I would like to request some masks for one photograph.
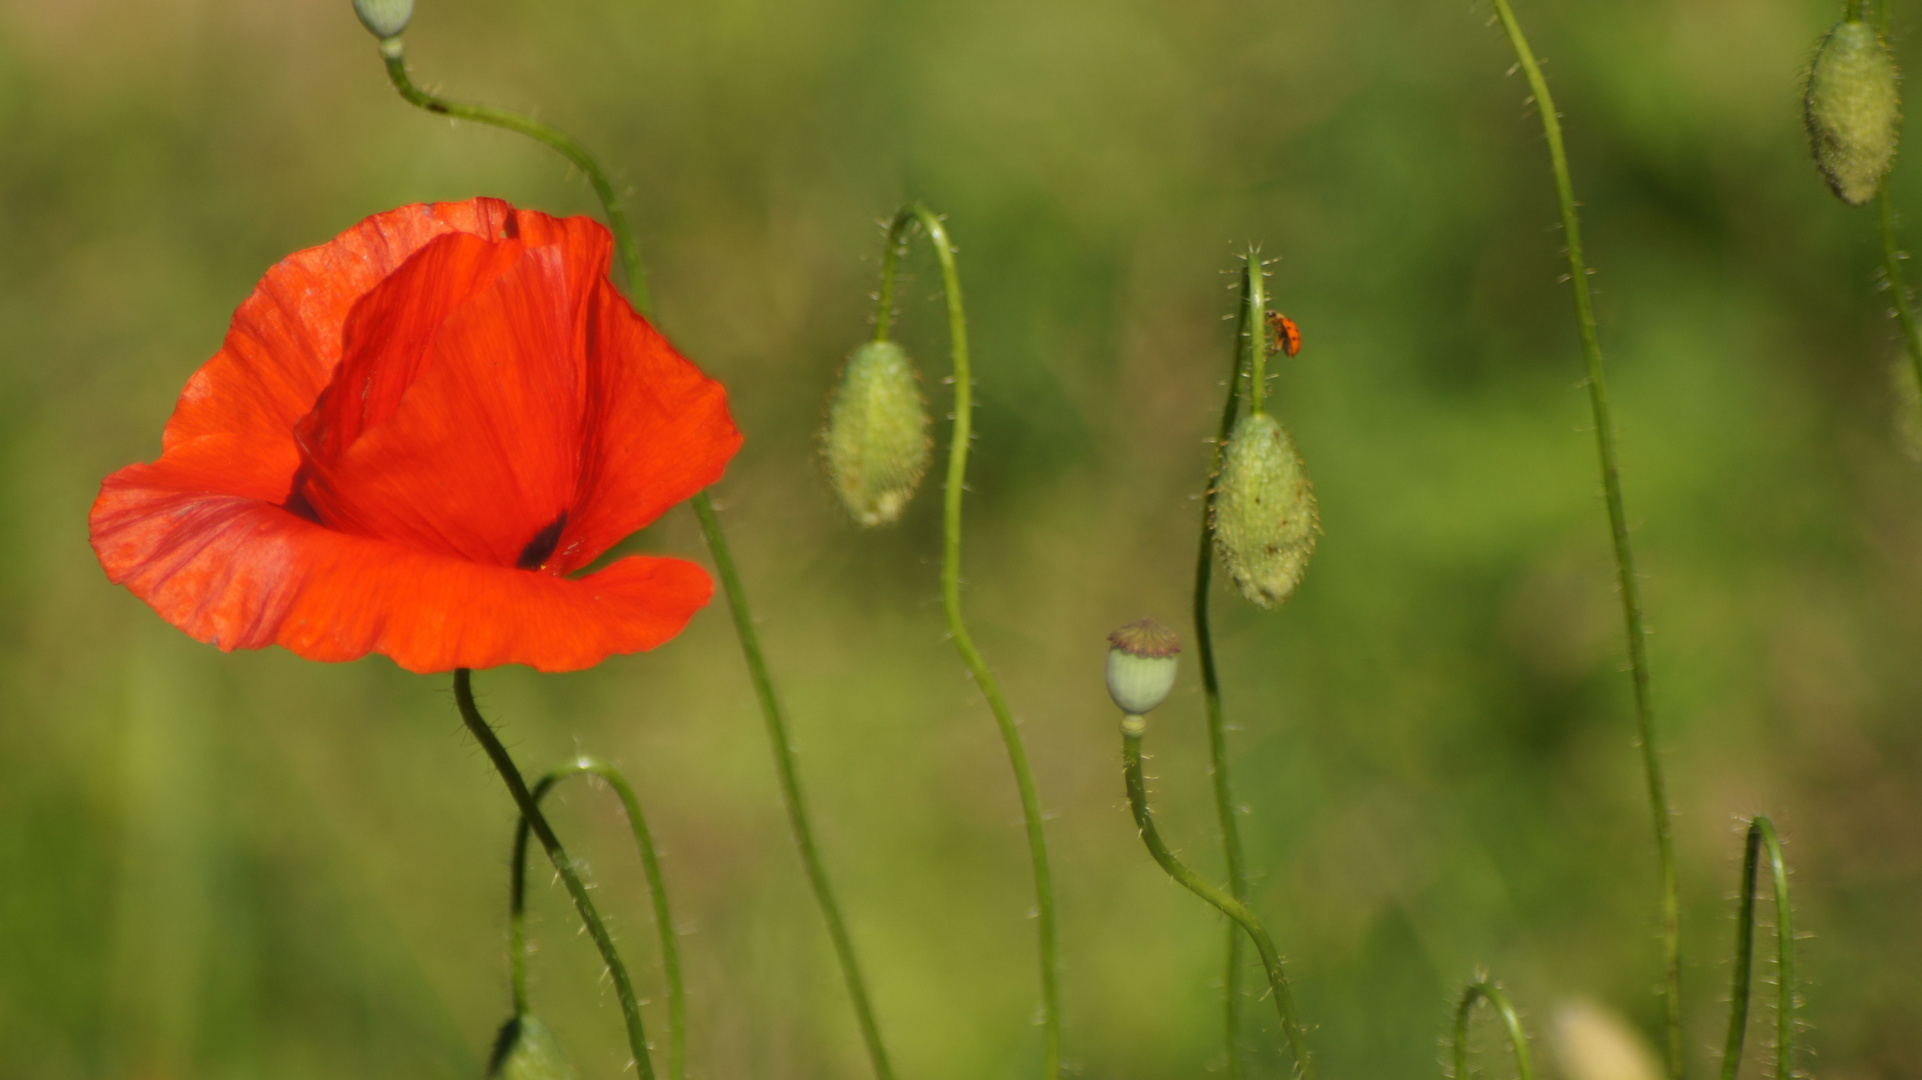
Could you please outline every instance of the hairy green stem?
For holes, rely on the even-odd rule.
[[[1469,1080],[1468,1028],[1475,1006],[1484,1001],[1494,1008],[1504,1025],[1515,1059],[1520,1080],[1533,1080],[1534,1072],[1525,1033],[1518,1015],[1503,990],[1483,976],[1465,988],[1456,1011],[1453,1042],[1454,1080]]]
[[[1776,913],[1777,985],[1776,1080],[1793,1080],[1794,988],[1793,925],[1786,865],[1778,835],[1769,819],[1760,815],[1752,820],[1746,835],[1729,1028],[1721,1065],[1721,1080],[1736,1080],[1740,1066],[1751,998],[1753,941],[1756,922],[1756,886],[1760,859],[1766,854],[1773,882]]]
[[[1538,63],[1507,0],[1494,0],[1496,9],[1528,81],[1544,126],[1559,200],[1571,282],[1586,365],[1587,381],[1624,617],[1637,722],[1660,866],[1662,899],[1667,1072],[1672,1080],[1681,1080],[1686,1072],[1681,1014],[1679,909],[1671,820],[1656,737],[1644,622],[1625,513],[1614,434],[1574,196],[1558,114]]]
[[[470,670],[461,667],[454,672],[454,687],[458,709],[466,725],[491,760],[509,790],[525,822],[530,825],[563,882],[589,934],[601,954],[613,981],[625,1023],[631,1052],[641,1080],[653,1080],[654,1073],[639,1006],[629,974],[575,864],[563,848],[510,755],[478,709],[473,696]]]
[[[784,805],[806,874],[829,933],[877,1080],[893,1080],[893,1073],[849,934],[818,854],[783,714],[754,625],[754,617],[732,558],[731,549],[708,494],[704,491],[689,499],[716,564],[774,754]],[[553,148],[584,171],[600,200],[628,279],[630,299],[640,313],[652,317],[651,300],[637,242],[606,173],[579,143],[544,124],[498,109],[447,101],[422,91],[411,82],[404,63],[400,38],[389,38],[380,43],[390,78],[407,101],[431,112],[490,124],[530,136]]]
[[[1131,810],[1142,839],[1152,857],[1171,878],[1238,924],[1253,941],[1264,966],[1281,1024],[1302,1080],[1316,1080],[1317,1073],[1303,1034],[1279,955],[1270,936],[1247,905],[1198,876],[1172,853],[1160,836],[1150,809],[1142,768],[1141,742],[1146,729],[1146,719],[1140,716],[1127,716],[1122,720],[1124,780]]]
[[[919,201],[899,211],[888,230],[875,340],[886,340],[890,329],[899,259],[917,225],[927,233],[942,271],[949,324],[955,400],[944,501],[944,553],[942,573],[942,594],[950,638],[983,693],[998,725],[1019,790],[1029,844],[1037,903],[1040,971],[1047,1077],[1059,1078],[1062,1066],[1057,917],[1040,801],[1018,724],[963,621],[960,596],[962,516],[966,469],[971,440],[972,388],[965,311],[954,251],[941,218]]]
[[[532,797],[538,805],[557,784],[571,776],[590,775],[602,779],[614,790],[625,811],[648,882],[652,907],[660,941],[664,976],[667,984],[670,1023],[669,1074],[674,1080],[684,1080],[686,1073],[687,1022],[686,997],[676,936],[663,875],[656,850],[637,796],[624,774],[614,765],[585,755],[544,774],[532,787]],[[531,828],[529,820],[524,815],[516,826],[510,874],[510,946],[515,1015],[525,1015],[529,1010],[528,977],[528,951],[526,943],[526,857]]]
[[[1907,350],[1917,387],[1922,390],[1922,333],[1918,329],[1905,277],[1901,267],[1902,257],[1897,245],[1890,194],[1886,182],[1876,195],[1877,211],[1885,274]]]

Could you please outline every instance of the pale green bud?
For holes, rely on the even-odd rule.
[[[1891,52],[1872,27],[1859,19],[1838,23],[1821,42],[1811,68],[1805,101],[1805,115],[1813,156],[1833,191],[1847,204],[1861,206],[1873,198],[1892,165],[1897,146],[1900,116],[1897,67]]]
[[[1178,669],[1176,657],[1180,650],[1178,637],[1155,619],[1149,618],[1128,624],[1111,634],[1107,665],[1107,684],[1113,699],[1127,716],[1142,716],[1159,706],[1171,692]]]
[[[511,1019],[501,1028],[487,1072],[487,1080],[577,1080],[578,1075],[563,1053],[552,1031],[534,1016],[524,1014]]]
[[[1260,607],[1272,607],[1285,600],[1300,581],[1320,530],[1312,487],[1290,437],[1280,423],[1266,413],[1250,413],[1237,423],[1224,450],[1222,469],[1217,482],[1213,522],[1217,553],[1245,597]]]
[[[384,40],[400,35],[408,25],[414,10],[414,0],[353,0],[353,7],[365,27],[377,37]]]
[[[892,522],[899,517],[929,466],[931,454],[930,421],[916,371],[904,350],[893,341],[870,341],[855,349],[845,364],[838,384],[831,394],[827,424],[822,437],[823,455],[831,484],[852,516],[865,528]]]

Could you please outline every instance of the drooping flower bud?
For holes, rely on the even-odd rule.
[[[1260,412],[1247,414],[1236,424],[1226,445],[1216,490],[1213,523],[1217,552],[1245,597],[1262,608],[1272,607],[1283,601],[1299,583],[1320,531],[1312,486],[1288,433],[1274,417]]]
[[[523,1014],[510,1019],[500,1030],[486,1075],[489,1080],[577,1080],[578,1075],[563,1053],[552,1031],[543,1023],[531,1015]]]
[[[414,10],[414,0],[352,0],[355,11],[363,25],[378,38],[385,40],[400,35],[408,25]]]
[[[865,528],[896,521],[914,493],[929,464],[931,454],[930,421],[914,367],[904,350],[892,340],[867,342],[853,351],[830,398],[827,424],[822,439],[824,460],[832,485],[851,515]]]
[[[1813,154],[1831,189],[1847,204],[1859,206],[1871,201],[1893,162],[1898,138],[1900,116],[1897,67],[1889,48],[1867,22],[1849,19],[1836,25],[1821,42],[1811,67],[1805,101],[1805,116]]]
[[[1128,716],[1142,716],[1156,708],[1166,699],[1174,684],[1178,665],[1175,658],[1180,649],[1178,636],[1151,617],[1125,625],[1111,634],[1107,665],[1107,683],[1113,700]]]

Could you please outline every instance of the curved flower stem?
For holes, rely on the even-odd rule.
[[[675,931],[658,856],[636,794],[623,773],[614,765],[586,755],[548,772],[534,784],[531,794],[537,804],[560,782],[575,775],[594,775],[613,788],[627,815],[649,885],[650,896],[661,945],[663,969],[667,985],[670,1022],[669,1075],[675,1080],[684,1080],[686,1073],[686,997]],[[510,874],[510,946],[515,1015],[524,1015],[529,1011],[525,917],[526,856],[531,827],[524,815],[516,826]]]
[[[1556,183],[1579,329],[1585,358],[1588,387],[1623,610],[1638,727],[1660,866],[1662,896],[1667,1068],[1671,1080],[1682,1080],[1685,1068],[1681,1011],[1679,910],[1670,814],[1655,733],[1645,627],[1628,531],[1609,404],[1575,202],[1558,115],[1545,79],[1507,0],[1493,2],[1528,81],[1542,119]]]
[[[1257,253],[1248,252],[1240,299],[1241,322],[1218,437],[1214,440],[1203,502],[1192,611],[1205,700],[1216,806],[1226,860],[1230,893],[1236,901],[1246,905],[1248,885],[1236,811],[1230,783],[1224,717],[1210,622],[1210,593],[1214,555],[1213,511],[1224,448],[1237,418],[1242,374],[1252,370],[1255,356],[1265,351],[1262,338],[1265,307],[1264,283]],[[1226,969],[1224,979],[1226,1060],[1226,1080],[1240,1080],[1242,1073],[1239,1020],[1242,934],[1232,922],[1227,928]]]
[[[960,596],[962,513],[966,468],[971,439],[972,388],[965,314],[954,250],[940,217],[918,201],[899,211],[888,230],[875,340],[888,339],[899,259],[917,223],[927,233],[941,267],[949,321],[955,401],[944,503],[944,548],[942,594],[950,637],[983,693],[996,720],[1019,788],[1032,862],[1037,904],[1044,1034],[1046,1047],[1046,1077],[1058,1078],[1061,1072],[1058,943],[1056,912],[1040,802],[1018,725],[997,683],[968,632],[962,616]]]
[[[1777,974],[1777,1017],[1776,1080],[1793,1080],[1793,1020],[1795,1003],[1792,913],[1785,860],[1777,833],[1768,817],[1756,816],[1747,831],[1743,869],[1729,1029],[1720,1071],[1721,1080],[1736,1080],[1741,1061],[1750,1000],[1757,875],[1760,857],[1766,852],[1773,881],[1776,916]]]
[[[1453,1045],[1454,1080],[1469,1080],[1469,1050],[1467,1041],[1468,1027],[1475,1006],[1484,1000],[1496,1010],[1505,1027],[1514,1054],[1520,1080],[1533,1080],[1534,1072],[1525,1033],[1518,1015],[1503,991],[1484,976],[1467,986],[1456,1011]]]
[[[455,670],[454,687],[457,704],[465,724],[490,758],[509,790],[525,822],[531,826],[568,891],[585,926],[608,967],[624,1017],[630,1048],[641,1080],[654,1080],[654,1073],[637,998],[626,967],[573,862],[560,843],[510,755],[476,707],[472,691],[470,670],[463,668]]]
[[[1918,387],[1922,387],[1922,333],[1918,329],[1908,289],[1901,265],[1902,256],[1897,246],[1891,201],[1886,182],[1876,196],[1880,236],[1888,287],[1894,299],[1896,315],[1903,334],[1911,365]]]
[[[1302,1080],[1316,1080],[1317,1073],[1300,1025],[1278,952],[1266,930],[1246,905],[1195,874],[1172,853],[1160,837],[1151,812],[1142,771],[1141,741],[1146,729],[1146,719],[1140,716],[1125,716],[1122,721],[1124,778],[1130,807],[1141,836],[1152,857],[1171,878],[1239,924],[1253,940],[1266,972],[1280,1021]]]
[[[773,750],[785,808],[810,885],[827,926],[877,1080],[893,1080],[893,1074],[849,935],[817,851],[782,711],[754,625],[754,617],[733,560],[730,547],[709,495],[704,490],[690,499],[718,571]],[[493,108],[446,101],[416,88],[406,72],[400,38],[380,42],[390,78],[406,100],[428,111],[498,126],[533,137],[560,152],[587,175],[603,207],[627,275],[631,302],[641,314],[652,317],[651,297],[637,242],[606,173],[583,147],[566,135],[533,120]]]

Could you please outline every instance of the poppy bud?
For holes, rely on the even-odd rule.
[[[1814,158],[1834,193],[1849,205],[1864,205],[1875,195],[1895,156],[1900,118],[1897,69],[1891,52],[1872,27],[1860,20],[1847,20],[1836,25],[1821,42],[1811,67],[1805,101],[1805,116]]]
[[[414,0],[352,0],[355,11],[363,25],[378,38],[384,40],[399,36],[409,24],[414,8]]]
[[[1175,657],[1180,650],[1178,637],[1155,619],[1147,618],[1126,625],[1108,636],[1111,645],[1107,661],[1107,683],[1113,700],[1128,716],[1142,716],[1164,702],[1173,687],[1178,666]]]
[[[565,1057],[552,1031],[543,1023],[531,1015],[522,1014],[511,1019],[500,1030],[486,1075],[489,1080],[577,1080],[577,1073]]]
[[[1319,529],[1312,487],[1290,437],[1280,423],[1266,413],[1256,412],[1243,417],[1235,426],[1226,445],[1216,490],[1213,523],[1217,552],[1245,597],[1260,607],[1272,607],[1285,600],[1300,581]]]
[[[865,528],[896,521],[929,466],[931,453],[930,422],[916,372],[904,350],[894,341],[870,341],[855,349],[845,364],[840,381],[830,397],[828,421],[822,438],[824,459],[832,485],[851,515]]]

